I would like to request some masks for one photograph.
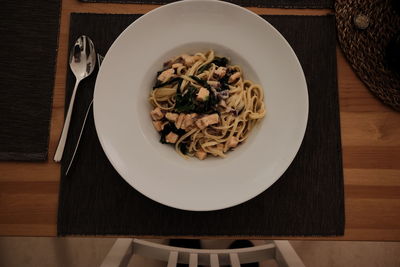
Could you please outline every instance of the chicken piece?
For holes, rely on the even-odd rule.
[[[164,116],[164,115],[160,108],[158,107],[157,107],[151,111],[150,114],[152,118],[154,121],[161,120]]]
[[[201,119],[200,119],[195,122],[196,126],[200,129],[203,129],[207,127],[206,123]]]
[[[210,125],[217,124],[219,121],[219,117],[217,113],[213,113],[215,114],[208,115],[203,117],[195,122],[196,126],[201,129],[203,129]]]
[[[220,78],[222,78],[226,75],[227,69],[226,67],[218,67],[215,71],[214,73]]]
[[[216,124],[219,122],[219,117],[217,113],[216,113],[209,115],[202,118],[206,123],[207,125],[211,125]]]
[[[206,88],[202,87],[199,90],[198,94],[197,92],[196,100],[200,101],[204,101],[208,100],[209,95],[209,91]]]
[[[233,136],[227,140],[227,146],[228,150],[229,148],[233,148],[237,146],[239,142],[238,138],[234,136]]]
[[[154,121],[152,122],[155,129],[159,132],[163,130],[165,124],[161,121]]]
[[[226,102],[222,99],[219,101],[219,106],[223,108],[227,108]]]
[[[200,150],[195,152],[195,156],[201,160],[204,160],[207,156],[207,152],[203,151],[204,150]]]
[[[176,128],[179,129],[183,126],[182,125],[185,115],[184,113],[180,113],[175,123]]]
[[[191,113],[193,114],[186,114],[182,123],[181,128],[185,130],[189,130],[194,123],[194,118],[198,115],[195,113]]]
[[[207,81],[208,84],[213,88],[219,88],[220,86],[220,82],[216,81]]]
[[[180,67],[184,65],[181,63],[174,63],[172,66],[173,69],[179,68]]]
[[[235,72],[234,74],[229,77],[228,83],[232,83],[236,81],[236,80],[240,78],[241,74],[240,72]]]
[[[175,72],[176,71],[172,68],[171,68],[169,69],[168,69],[162,72],[157,78],[160,82],[164,83],[168,81],[173,75]]]
[[[169,121],[174,122],[176,122],[177,118],[178,120],[179,114],[170,112],[168,112],[168,114],[167,112],[165,116]]]
[[[199,57],[197,56],[190,56],[186,54],[182,55],[181,57],[184,61],[184,65],[187,66],[192,66],[195,62],[195,61],[199,59]]]
[[[166,136],[166,142],[169,143],[173,144],[176,143],[179,137],[178,135],[172,132],[171,132],[167,135]]]

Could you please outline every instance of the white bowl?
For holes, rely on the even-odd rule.
[[[257,15],[243,8],[226,2],[193,0],[173,3],[153,10],[132,23],[115,41],[105,57],[97,78],[94,97],[94,113],[96,129],[102,146],[109,160],[120,175],[133,187],[146,196],[160,203],[173,207],[186,210],[202,211],[226,208],[245,202],[267,189],[281,176],[291,163],[301,144],[306,128],[308,113],[308,97],[306,83],[302,69],[296,56],[288,43],[274,27]],[[233,63],[241,65],[246,79],[250,79],[262,85],[265,93],[266,116],[254,130],[246,142],[230,153],[226,159],[208,157],[204,162],[196,159],[182,159],[171,146],[164,145],[159,142],[159,135],[153,128],[149,114],[151,107],[147,99],[155,80],[155,73],[162,68],[162,64],[171,57],[184,53],[190,53],[214,49],[217,55],[229,57]]]

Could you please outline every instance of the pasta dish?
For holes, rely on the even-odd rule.
[[[227,152],[234,149],[247,138],[254,127],[265,115],[265,111],[263,90],[261,86],[243,78],[243,72],[239,66],[230,64],[229,60],[224,57],[217,57],[211,49],[205,53],[197,53],[193,55],[183,54],[164,63],[164,68],[157,73],[156,82],[150,94],[149,99],[153,109],[150,113],[154,127],[160,134],[160,143],[174,145],[176,152],[185,157],[195,156],[203,161],[208,155],[225,158]]]

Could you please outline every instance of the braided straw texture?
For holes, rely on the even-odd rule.
[[[400,30],[400,14],[397,14],[392,8],[389,0],[336,0],[335,5],[336,17],[339,43],[345,55],[353,68],[359,77],[375,95],[385,103],[400,111],[400,75],[388,69],[385,63],[385,50],[387,45],[396,32]],[[369,26],[364,30],[358,29],[354,24],[354,18],[361,14],[366,15],[369,19]]]

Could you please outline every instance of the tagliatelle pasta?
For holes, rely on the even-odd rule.
[[[211,50],[205,53],[197,53],[193,55],[182,54],[164,63],[164,69],[157,73],[157,81],[150,95],[149,99],[154,109],[150,112],[155,129],[161,133],[161,143],[174,144],[177,153],[183,156],[195,156],[202,160],[209,155],[225,157],[227,152],[246,140],[254,127],[265,115],[264,95],[261,86],[243,78],[243,73],[240,67],[236,65],[229,65],[228,58],[215,56],[214,51]]]

